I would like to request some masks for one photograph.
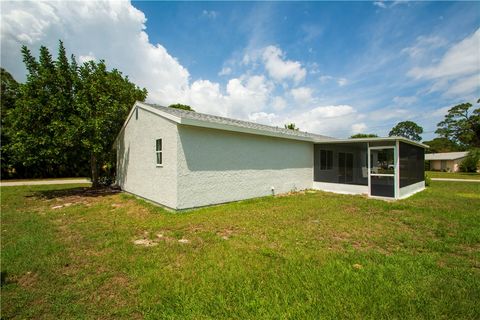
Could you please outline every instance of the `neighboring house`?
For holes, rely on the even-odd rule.
[[[316,189],[342,193],[359,194],[385,198],[403,198],[424,189],[424,149],[428,146],[400,137],[355,139],[336,139],[325,136],[182,110],[136,102],[121,130],[115,142],[117,153],[117,183],[123,190],[173,209],[185,209],[306,189]]]
[[[467,156],[468,152],[449,152],[447,153],[433,153],[425,155],[425,160],[430,162],[430,170],[439,171],[458,172],[460,164]]]

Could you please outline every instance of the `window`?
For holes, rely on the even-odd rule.
[[[333,152],[330,150],[320,150],[320,170],[332,170],[333,156]]]
[[[136,108],[135,111],[136,120],[138,120],[138,108]]]
[[[157,139],[156,142],[156,165],[158,166],[162,166],[162,139]]]

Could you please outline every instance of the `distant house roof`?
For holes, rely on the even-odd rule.
[[[467,156],[468,152],[450,152],[446,153],[437,153],[425,154],[425,160],[454,160],[463,158]]]
[[[152,108],[159,112],[162,115],[180,124],[190,125],[224,130],[233,131],[279,137],[308,141],[325,141],[336,140],[335,138],[317,134],[271,126],[240,120],[217,116],[179,109],[166,107],[153,104],[149,104],[141,102],[137,102],[136,105],[145,108]]]

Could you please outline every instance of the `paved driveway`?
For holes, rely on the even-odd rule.
[[[34,180],[12,181],[11,182],[5,181],[0,181],[0,185],[1,187],[6,186],[14,186],[35,185],[45,185],[66,184],[71,184],[88,183],[92,182],[88,179],[84,178],[81,178],[77,179],[65,179],[43,180]]]

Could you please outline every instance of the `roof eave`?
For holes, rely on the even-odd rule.
[[[362,143],[388,141],[400,141],[421,147],[426,149],[430,147],[429,146],[422,143],[418,142],[402,137],[378,137],[374,138],[342,139],[335,140],[319,141],[315,143]]]

